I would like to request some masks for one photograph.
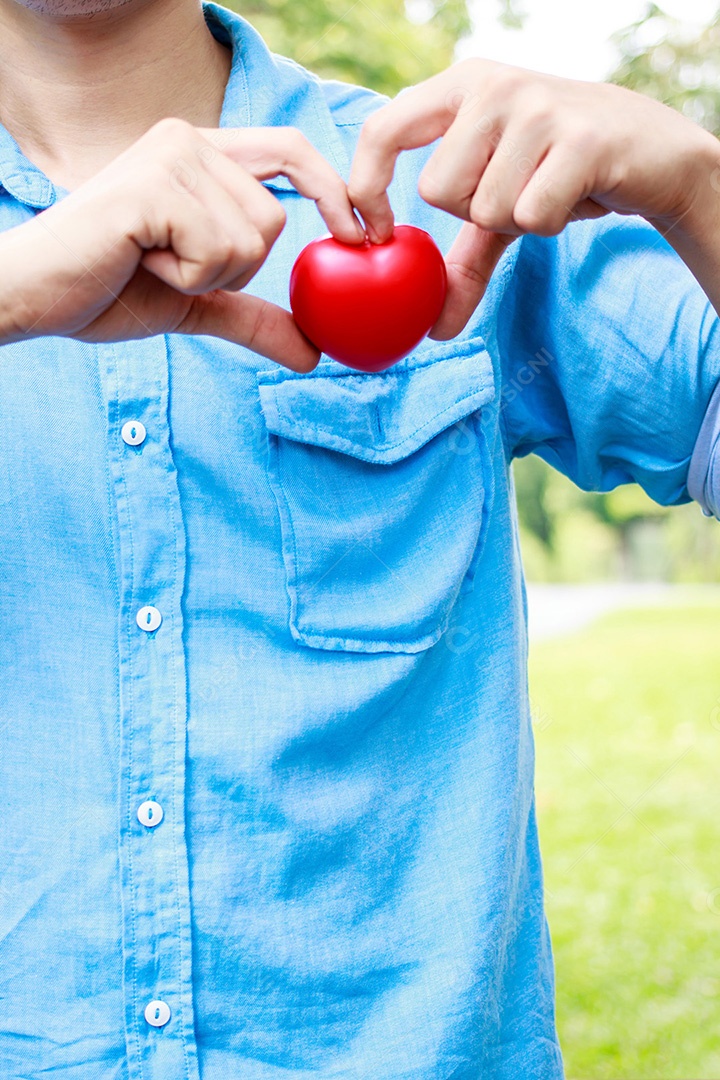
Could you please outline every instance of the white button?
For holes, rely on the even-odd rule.
[[[159,610],[153,606],[145,606],[139,610],[136,616],[137,625],[143,630],[147,632],[151,632],[157,629],[161,624],[162,620],[162,616]]]
[[[171,1011],[167,1003],[161,1000],[154,1000],[149,1002],[145,1009],[144,1014],[146,1020],[152,1027],[162,1027],[168,1022],[171,1016]]]
[[[130,420],[126,422],[121,429],[121,435],[125,443],[131,446],[136,446],[142,444],[146,437],[146,429],[142,422]]]
[[[163,810],[160,804],[154,801],[149,800],[144,802],[138,807],[137,814],[139,820],[145,827],[155,827],[163,820]]]

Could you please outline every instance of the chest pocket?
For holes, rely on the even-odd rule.
[[[260,399],[268,435],[269,476],[279,508],[292,637],[308,647],[369,653],[384,651],[414,653],[432,646],[446,629],[450,613],[481,545],[489,506],[490,469],[482,425],[482,410],[494,397],[492,365],[481,338],[438,345],[417,364],[369,375],[329,366],[303,378],[278,369],[258,374]]]

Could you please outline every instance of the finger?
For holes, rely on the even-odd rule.
[[[216,277],[208,279],[205,291],[220,289],[239,289],[248,283],[263,263],[285,223],[285,212],[277,199],[240,166],[227,159],[217,162],[217,173],[201,170],[189,198],[196,199],[218,224],[230,247],[227,262],[217,268]]]
[[[582,216],[600,216],[587,207],[588,197],[592,188],[593,177],[589,176],[585,156],[566,145],[560,144],[550,150],[519,196],[513,211],[513,220],[520,231],[548,236],[558,234],[570,220]]]
[[[192,335],[207,334],[241,345],[294,371],[309,372],[317,365],[320,353],[300,332],[290,313],[275,305],[249,294],[218,291],[194,298],[189,311],[175,332]]]
[[[241,287],[249,281],[262,264],[285,222],[285,214],[279,202],[243,168],[207,147],[217,159],[213,164],[214,173],[200,166],[188,172],[188,182],[181,187],[174,187],[170,205],[163,208],[168,225],[167,246],[150,251],[143,257],[142,264],[159,278],[187,294],[198,294],[220,288]]]
[[[460,230],[446,258],[448,285],[444,307],[429,336],[437,340],[447,340],[455,336],[462,330],[482,299],[492,274],[505,251],[515,237],[486,231],[468,222]]]
[[[223,129],[203,132],[211,144],[220,148],[223,156],[242,165],[256,180],[266,180],[279,175],[285,175],[301,195],[313,200],[332,234],[341,241],[356,244],[365,240],[364,230],[355,215],[343,180],[330,164],[300,132],[292,128],[261,128],[255,129]],[[208,166],[215,166],[216,158]]]
[[[460,116],[450,127],[421,172],[418,184],[419,193],[427,203],[470,221],[470,204],[483,174],[493,153],[492,132],[481,133],[473,123],[469,124]]]
[[[207,292],[214,282],[222,277],[235,254],[235,245],[215,214],[206,209],[199,200],[184,194],[169,194],[167,199],[158,212],[162,213],[166,230],[165,243],[145,251],[140,264],[160,279],[183,293],[191,295]],[[256,232],[244,236],[244,256],[250,265],[263,257],[265,248],[261,236]],[[151,233],[160,235],[163,231],[156,227]]]
[[[205,170],[200,170],[192,193],[199,198],[212,210],[213,206],[213,194],[218,184],[237,203],[261,234],[268,249],[273,245],[285,225],[285,213],[278,199],[260,183],[248,169],[208,145],[205,149],[212,155],[205,154]]]
[[[523,190],[535,174],[548,149],[548,139],[546,133],[538,130],[529,131],[520,129],[516,133],[510,127],[502,135],[469,203],[468,218],[485,230],[516,236],[520,231],[513,215],[516,204]]]
[[[457,111],[450,99],[453,81],[451,73],[446,72],[402,94],[370,116],[361,130],[348,185],[351,202],[362,215],[371,240],[379,242],[389,239],[393,228],[393,216],[386,190],[392,180],[397,159],[401,151],[427,145],[445,133],[455,118]]]

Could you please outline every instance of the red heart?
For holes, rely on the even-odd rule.
[[[447,284],[446,267],[441,253],[428,233],[411,225],[396,226],[392,238],[383,244],[348,245],[329,237],[313,241],[304,248],[294,264],[290,280],[290,302],[297,326],[323,353],[348,366],[370,372],[380,371],[397,362],[414,349],[435,323],[443,307]]]

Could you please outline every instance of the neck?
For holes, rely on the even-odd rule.
[[[218,124],[231,61],[230,51],[216,41],[206,26],[199,0],[131,0],[95,15],[59,16],[9,0],[0,0],[0,120],[27,155],[51,180],[70,190],[89,178],[163,117],[177,116],[197,126],[214,127]]]

